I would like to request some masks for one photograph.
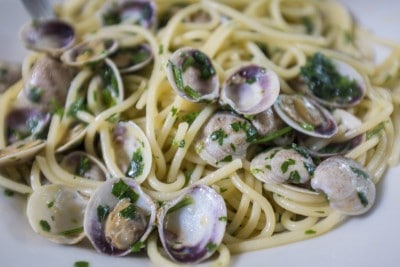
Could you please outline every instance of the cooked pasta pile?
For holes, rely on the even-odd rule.
[[[121,91],[110,105],[101,93],[103,105],[96,105],[96,94],[105,83],[104,72],[115,71],[111,56],[106,61],[106,67],[93,64],[77,67],[68,89],[65,105],[53,111],[44,147],[30,160],[21,164],[9,163],[1,166],[0,185],[23,194],[31,194],[48,183],[65,185],[85,193],[89,197],[102,182],[85,178],[66,170],[61,163],[62,157],[74,150],[84,151],[105,165],[110,177],[126,177],[119,164],[121,158],[114,146],[113,129],[118,121],[129,121],[140,127],[136,134],[146,141],[141,157],[145,167],[135,180],[149,196],[160,203],[176,197],[187,187],[194,184],[209,185],[222,195],[228,211],[226,231],[214,262],[229,266],[230,255],[268,248],[318,236],[340,224],[347,216],[331,207],[323,194],[291,184],[264,183],[254,177],[250,169],[251,153],[244,159],[234,159],[219,167],[212,166],[202,159],[196,151],[195,144],[199,133],[212,115],[222,107],[215,103],[192,103],[176,94],[165,76],[171,54],[179,48],[190,47],[199,49],[210,58],[221,82],[227,78],[231,69],[249,63],[257,64],[275,72],[279,76],[280,94],[297,94],[296,81],[308,58],[317,53],[349,64],[359,72],[366,85],[366,94],[359,104],[345,110],[361,120],[360,126],[339,133],[329,139],[327,143],[344,142],[360,135],[366,136],[362,142],[347,152],[345,156],[356,160],[369,171],[374,183],[378,183],[388,168],[397,164],[400,156],[399,128],[400,78],[400,45],[377,38],[357,25],[346,8],[337,2],[316,0],[196,1],[192,0],[156,1],[157,26],[146,28],[139,25],[125,23],[103,26],[98,22],[99,12],[106,0],[70,0],[56,7],[57,15],[74,26],[78,35],[76,42],[101,38],[115,39],[121,48],[128,48],[146,42],[153,54],[152,62],[141,70],[119,74],[121,79],[117,87]],[[15,102],[36,63],[44,54],[33,52],[24,60],[22,69],[23,79],[0,96],[0,146],[8,146],[7,114],[15,107]],[[165,266],[173,263],[163,252],[158,243],[158,235],[153,233],[147,240],[146,249],[150,260],[156,265]],[[373,44],[390,48],[390,54],[381,62],[376,63]],[[262,151],[272,147],[271,142],[255,146],[254,150]],[[73,140],[73,130],[81,135],[73,145],[65,140]],[[68,112],[75,108],[75,113]]]

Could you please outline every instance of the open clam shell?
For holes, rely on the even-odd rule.
[[[329,138],[335,135],[338,131],[337,123],[329,111],[320,105],[315,101],[305,96],[299,95],[287,95],[281,94],[278,98],[274,105],[274,109],[283,121],[296,130],[309,136],[324,138]]]
[[[249,65],[242,66],[234,70],[230,77],[225,80],[222,86],[221,95],[219,101],[221,105],[228,105],[239,114],[248,115],[252,115],[257,114],[266,110],[272,106],[278,97],[280,90],[280,83],[277,74],[273,71],[254,64],[247,64]]]
[[[191,102],[215,102],[219,95],[219,82],[218,77],[211,61],[206,54],[197,49],[188,47],[184,47],[177,50],[171,55],[166,69],[168,81],[177,94],[183,98]]]
[[[118,44],[116,40],[110,39],[104,39],[101,38],[97,39],[92,39],[83,42],[77,45],[66,51],[62,54],[61,59],[64,63],[70,66],[81,66],[92,63],[98,62],[104,59],[117,50]]]
[[[366,93],[366,85],[364,80],[360,73],[353,67],[347,63],[337,59],[327,57],[319,53],[317,53],[309,58],[305,66],[301,68],[300,77],[300,87],[311,97],[312,97],[321,104],[327,107],[334,108],[347,108],[355,106],[362,100]]]
[[[227,210],[223,198],[213,189],[205,185],[196,185],[189,188],[177,198],[167,202],[161,207],[158,213],[158,229],[161,242],[165,250],[170,257],[177,262],[194,264],[202,261],[210,257],[216,250],[221,243],[225,231],[227,220]]]
[[[123,23],[124,24],[134,24],[150,29],[155,28],[156,24],[156,6],[154,1],[146,0],[117,0],[107,4],[104,6],[100,13],[101,20],[103,25],[111,25]]]
[[[143,131],[134,122],[130,121],[125,122],[121,121],[116,124],[112,130],[107,141],[105,135],[101,135],[102,146],[103,154],[108,153],[104,157],[108,169],[113,170],[115,175],[123,175],[127,177],[133,178],[138,182],[142,181],[146,178],[150,171],[152,163],[151,150],[150,145]]]
[[[57,57],[64,51],[72,46],[75,40],[75,31],[73,27],[68,23],[61,20],[55,19],[51,19],[49,20],[35,20],[24,25],[20,32],[20,37],[23,43],[27,48],[32,50],[46,53],[53,57]]]
[[[84,238],[83,225],[84,214],[87,202],[87,199],[80,195],[76,189],[71,188],[61,185],[52,184],[50,185],[44,185],[34,191],[32,195],[28,198],[27,207],[27,214],[29,222],[34,231],[46,238],[54,242],[64,244],[75,244]]]
[[[24,140],[18,141],[4,148],[0,149],[0,166],[11,165],[21,163],[34,158],[37,153],[46,146],[46,140],[40,140],[26,139]]]
[[[137,244],[144,243],[150,233],[155,225],[157,205],[148,195],[144,193],[140,187],[133,179],[125,178],[112,179],[107,181],[98,188],[91,197],[86,210],[84,220],[84,229],[88,238],[98,252],[119,256],[123,256],[131,252]]]
[[[152,61],[153,57],[153,53],[150,46],[147,44],[140,44],[133,47],[122,48],[118,49],[116,53],[111,56],[110,58],[117,66],[121,73],[127,73],[136,71],[141,69],[148,65]]]

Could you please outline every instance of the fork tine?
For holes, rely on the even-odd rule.
[[[26,9],[33,19],[37,19],[42,18],[42,19],[51,18],[53,17],[53,12],[50,3],[46,0],[22,0],[22,2]]]

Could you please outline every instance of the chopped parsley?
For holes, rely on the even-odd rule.
[[[102,79],[104,86],[103,91],[102,89],[101,95],[103,103],[104,104],[108,107],[111,107],[117,104],[115,98],[119,96],[118,86],[118,82],[116,77],[113,72],[113,71],[110,67],[106,67],[103,72],[102,75]]]
[[[189,67],[193,67],[199,70],[200,72],[200,78],[204,80],[208,79],[216,74],[216,72],[211,62],[203,52],[198,51],[194,51],[194,52],[187,56],[184,60],[182,64],[182,71],[185,72]]]
[[[304,233],[307,235],[316,234],[316,231],[312,229],[308,229],[307,231],[306,229]]]
[[[291,127],[287,126],[266,135],[258,139],[255,139],[252,143],[256,144],[260,144],[269,142],[274,140],[279,137],[283,136],[283,135],[291,133],[293,130]]]
[[[184,173],[185,178],[185,182],[184,187],[186,187],[189,183],[191,179],[191,175],[193,174],[193,170],[186,170]]]
[[[192,98],[190,99],[196,100],[201,97],[200,93],[196,91],[189,86],[188,85],[184,85],[184,83],[182,75],[182,70],[171,61],[169,61],[169,65],[171,66],[174,79],[176,85],[178,89],[179,90],[185,93],[187,97]]]
[[[136,252],[140,252],[144,247],[145,249],[145,243],[141,241],[139,241],[137,242],[131,246],[131,252],[136,253]]]
[[[219,216],[219,221],[227,222],[226,221],[228,220],[227,216],[221,216],[220,218]]]
[[[124,218],[134,220],[136,218],[137,212],[136,206],[133,204],[129,204],[128,206],[119,212],[120,216],[122,216]]]
[[[141,63],[147,60],[150,56],[149,51],[142,47],[137,48],[139,49],[134,49],[133,53],[130,58],[131,63],[134,65],[140,64]]]
[[[164,50],[164,48],[162,44],[159,45],[159,50],[158,52],[161,56],[163,54]]]
[[[51,228],[51,227],[47,221],[45,220],[40,220],[39,223],[42,230],[46,232],[50,232]]]
[[[288,159],[282,163],[281,167],[281,171],[284,173],[286,173],[288,170],[289,166],[294,165],[296,163],[294,159]]]
[[[186,85],[185,87],[184,85],[183,91],[187,96],[194,100],[200,99],[201,95],[200,93],[196,91],[192,88],[190,86]]]
[[[291,171],[289,175],[289,181],[293,183],[297,183],[296,184],[300,183],[301,179],[301,177],[297,170],[293,170],[295,171]]]
[[[303,122],[303,123],[300,124],[301,128],[303,128],[305,130],[310,131],[314,131],[315,129],[314,125],[311,125],[313,124]]]
[[[199,113],[200,112],[192,112],[187,114],[183,116],[182,116],[181,120],[188,123],[190,125],[192,124],[197,117]]]
[[[300,75],[314,95],[322,99],[339,103],[349,103],[359,98],[362,94],[357,81],[346,76],[342,76],[337,70],[333,62],[327,57],[320,53],[317,53],[310,57],[300,71]]]
[[[110,212],[110,207],[105,205],[106,206],[100,205],[97,208],[97,217],[99,222],[104,222]]]
[[[181,200],[175,205],[168,210],[167,214],[173,213],[174,212],[178,210],[194,203],[193,198],[191,196],[187,195],[185,195],[182,200]]]
[[[42,97],[44,92],[43,91],[41,88],[34,86],[32,86],[29,90],[28,94],[28,98],[33,102],[35,103],[39,103]]]
[[[47,207],[50,208],[52,208],[54,205],[54,200],[52,201],[47,203]]]
[[[221,129],[219,129],[217,130],[212,133],[211,133],[210,137],[212,141],[218,141],[216,142],[220,145],[223,145],[223,140],[229,136]]]
[[[172,116],[176,116],[178,112],[178,109],[176,107],[172,107],[171,110]]]
[[[217,244],[211,242],[206,245],[206,249],[208,252],[212,252],[213,251],[217,248]]]
[[[246,141],[250,143],[254,142],[257,140],[258,134],[257,130],[252,125],[245,122],[239,121],[238,121],[231,124],[230,125],[232,129],[234,132],[238,132],[241,130],[245,131],[246,135]]]
[[[314,164],[306,162],[303,163],[303,164],[309,175],[312,176],[314,175],[315,168]]]
[[[227,155],[227,156],[220,160],[219,162],[231,162],[233,159],[232,155]]]
[[[79,227],[74,228],[67,230],[63,231],[58,234],[62,235],[67,236],[72,236],[77,235],[83,232],[83,227],[81,226]]]
[[[85,174],[89,171],[91,166],[90,161],[90,159],[86,156],[82,156],[80,159],[75,171],[75,174],[79,176],[84,177]]]
[[[113,7],[102,15],[103,24],[106,25],[112,25],[119,24],[121,21],[121,17],[118,8],[119,7],[115,4]]]
[[[302,20],[304,27],[305,25],[306,33],[308,34],[312,34],[314,30],[314,26],[312,20],[308,17],[304,17]]]
[[[76,117],[78,111],[82,110],[86,110],[86,108],[85,101],[83,97],[79,97],[77,100],[72,103],[68,110],[67,115],[69,116]]]
[[[185,140],[181,140],[178,144],[179,149],[180,148],[184,148],[185,146]]]
[[[385,127],[385,122],[382,122],[380,123],[375,127],[371,130],[367,132],[367,139],[369,139],[381,132]]]
[[[4,189],[4,195],[8,197],[12,197],[15,193],[15,192],[9,189]]]
[[[112,194],[119,199],[123,199],[126,198],[130,199],[131,203],[135,203],[139,197],[139,195],[134,191],[133,191],[131,187],[126,184],[121,178],[119,181],[113,184],[112,189]]]
[[[78,261],[74,263],[74,267],[89,267],[89,262],[85,261]]]
[[[351,171],[357,175],[358,176],[360,176],[364,178],[364,179],[368,179],[369,175],[367,173],[360,169],[355,167],[350,166]]]
[[[365,193],[361,191],[358,191],[357,194],[360,201],[363,206],[366,207],[369,203],[367,197]]]
[[[133,153],[131,162],[130,163],[126,172],[126,175],[129,177],[136,177],[140,176],[143,172],[144,166],[144,162],[142,152],[140,148]]]

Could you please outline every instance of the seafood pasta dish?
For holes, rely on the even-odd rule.
[[[86,238],[96,252],[112,256],[143,255],[155,266],[174,266],[202,263],[230,266],[231,255],[283,245],[315,237],[328,232],[353,216],[364,214],[373,208],[378,192],[376,188],[387,169],[399,163],[400,45],[374,36],[359,26],[345,7],[335,0],[203,0],[152,1],[148,0],[68,0],[54,6],[55,17],[32,20],[21,26],[20,39],[29,52],[20,66],[0,61],[0,185],[10,191],[27,195],[26,216],[33,231],[52,242],[74,246]],[[376,60],[374,46],[385,47],[390,53],[381,62]]]

